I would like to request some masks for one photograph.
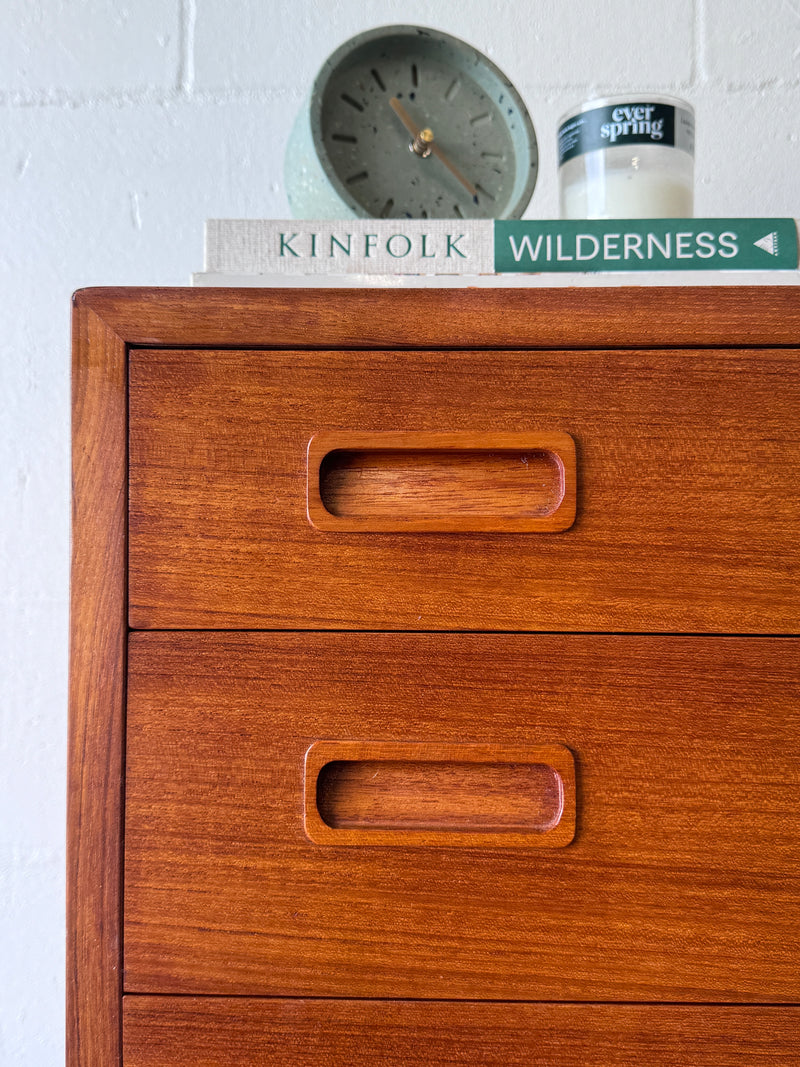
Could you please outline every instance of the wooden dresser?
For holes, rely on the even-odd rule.
[[[800,1063],[800,292],[789,288],[628,288],[601,290],[85,290],[74,301],[74,500],[69,801],[68,1063],[73,1067],[248,1067],[252,1065],[465,1064],[674,1067]]]

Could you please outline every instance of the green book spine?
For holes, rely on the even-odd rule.
[[[712,270],[792,270],[798,268],[798,238],[796,221],[790,218],[718,218],[714,219],[663,219],[562,221],[496,220],[494,224],[494,268],[497,273],[679,271]]]

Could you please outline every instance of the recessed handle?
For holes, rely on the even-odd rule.
[[[566,530],[574,523],[576,508],[576,454],[574,441],[568,434],[554,431],[521,433],[325,432],[311,438],[307,452],[307,512],[310,523],[320,530],[344,532],[462,532],[551,533]]]
[[[305,766],[305,829],[309,838],[318,844],[371,846],[375,845],[556,848],[570,844],[575,832],[575,770],[573,754],[562,745],[506,746],[479,744],[430,744],[390,742],[320,741],[308,748]]]

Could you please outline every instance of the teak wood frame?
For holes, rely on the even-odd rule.
[[[73,432],[72,504],[73,514],[68,778],[67,907],[67,1062],[70,1067],[104,1067],[121,1063],[122,945],[122,894],[127,566],[127,353],[131,346],[326,349],[493,349],[701,347],[800,346],[800,306],[791,289],[714,287],[698,289],[613,289],[528,291],[522,290],[358,291],[288,290],[94,289],[76,293],[73,312]]]

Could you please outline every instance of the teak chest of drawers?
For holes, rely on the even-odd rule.
[[[74,313],[74,500],[69,811],[68,1060],[72,1067],[170,1067],[321,1064],[732,1065],[800,1063],[800,590],[800,296],[790,288],[626,289],[549,291],[93,290],[76,294]]]

